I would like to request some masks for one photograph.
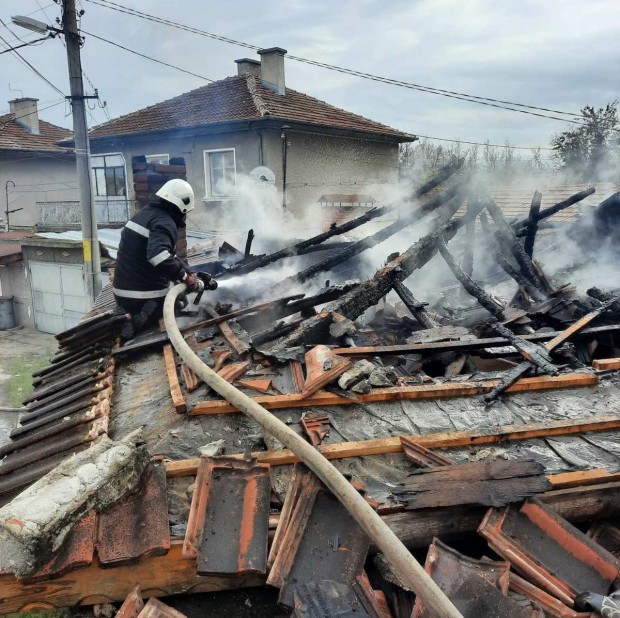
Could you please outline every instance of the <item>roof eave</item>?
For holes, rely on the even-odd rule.
[[[271,128],[282,129],[282,123],[286,123],[292,131],[311,133],[322,133],[326,135],[370,139],[377,141],[396,143],[412,142],[417,140],[418,136],[397,132],[391,133],[372,130],[354,129],[341,126],[326,125],[321,123],[303,122],[293,120],[282,117],[278,117],[271,116],[262,119],[254,124],[262,124]]]
[[[418,140],[416,136],[403,133],[385,133],[378,131],[355,129],[308,122],[301,122],[283,117],[258,117],[240,121],[228,121],[168,129],[116,134],[101,136],[90,136],[90,142],[102,145],[108,142],[116,142],[120,140],[146,140],[161,137],[175,138],[190,137],[226,132],[245,131],[253,129],[269,128],[282,129],[282,123],[286,123],[293,131],[311,133],[321,133],[333,136],[360,138],[392,143],[412,142]]]

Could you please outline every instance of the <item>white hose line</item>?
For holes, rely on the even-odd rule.
[[[332,492],[359,524],[386,559],[395,573],[417,594],[426,608],[437,618],[463,618],[458,611],[388,526],[337,469],[317,450],[268,411],[206,366],[187,344],[177,326],[174,313],[174,304],[178,295],[186,291],[186,284],[177,284],[168,292],[164,306],[164,320],[170,341],[185,363],[215,391],[230,403],[255,421],[302,460]]]

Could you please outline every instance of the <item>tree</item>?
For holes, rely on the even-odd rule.
[[[614,101],[599,109],[589,106],[582,108],[581,113],[581,125],[558,134],[552,138],[551,145],[555,152],[555,156],[560,168],[577,175],[583,180],[589,181],[612,180],[617,180],[620,176],[618,168],[619,158],[618,138],[620,137],[620,121],[618,115],[618,102]]]

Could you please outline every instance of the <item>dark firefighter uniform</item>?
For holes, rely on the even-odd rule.
[[[138,330],[156,322],[161,317],[163,304],[171,282],[185,280],[190,270],[175,254],[179,227],[184,225],[184,215],[171,204],[162,202],[158,204],[151,204],[137,212],[125,226],[122,231],[114,275],[113,292],[117,303],[125,310],[134,316],[134,326]]]

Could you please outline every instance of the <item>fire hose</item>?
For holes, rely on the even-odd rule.
[[[460,613],[393,532],[375,511],[335,467],[317,450],[271,413],[217,374],[201,361],[185,341],[176,323],[174,308],[176,298],[187,290],[185,284],[177,284],[167,294],[164,306],[164,322],[171,343],[188,367],[212,389],[242,412],[258,423],[264,429],[288,448],[326,485],[366,533],[401,580],[414,591],[431,615],[441,618],[463,618]]]

